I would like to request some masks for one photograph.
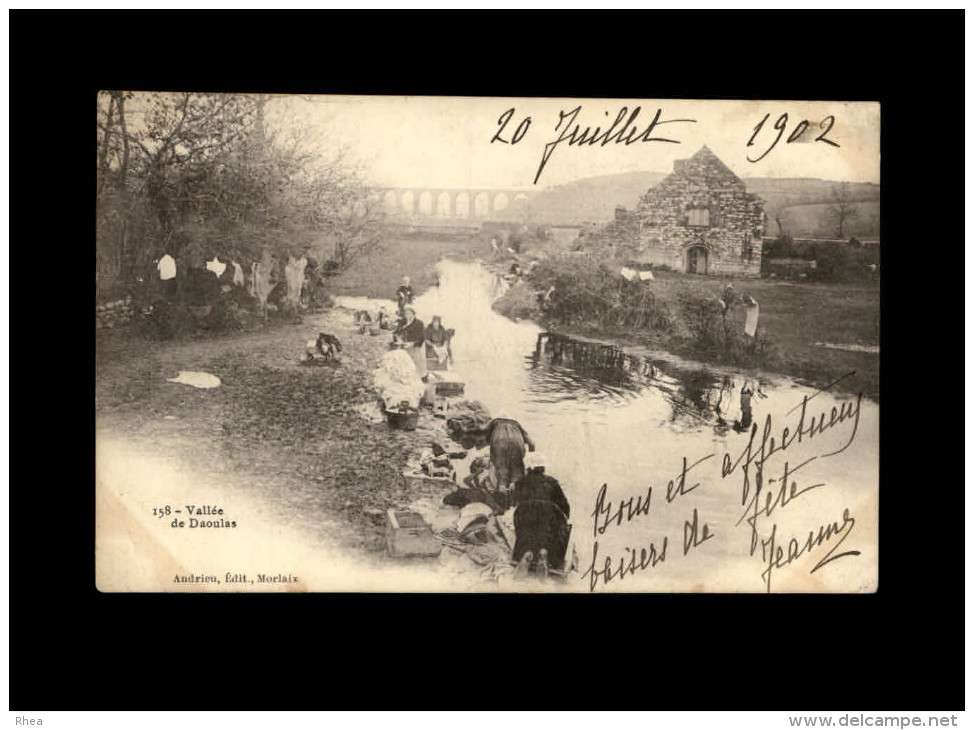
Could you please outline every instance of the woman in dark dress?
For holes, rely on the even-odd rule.
[[[511,559],[518,564],[518,572],[522,576],[533,562],[537,572],[543,576],[547,574],[549,567],[558,570],[565,568],[571,530],[568,520],[570,516],[570,506],[558,481],[545,473],[545,459],[536,452],[525,458],[527,474],[517,481],[513,493],[513,504],[517,507],[513,517],[516,539]]]
[[[441,317],[435,314],[425,332],[426,356],[432,363],[428,367],[444,369],[447,361],[452,362],[452,352],[450,348],[450,341],[454,332],[443,327]]]
[[[425,376],[427,372],[425,348],[425,328],[423,322],[416,318],[415,310],[407,305],[404,309],[405,319],[394,332],[393,341],[404,346],[405,350],[413,360],[420,376]]]

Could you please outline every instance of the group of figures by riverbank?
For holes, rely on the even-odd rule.
[[[550,576],[564,577],[573,564],[569,553],[570,505],[558,481],[545,473],[547,463],[521,423],[503,412],[492,418],[481,402],[460,399],[464,388],[462,377],[450,370],[453,359],[451,342],[456,330],[443,328],[441,315],[434,315],[430,326],[425,328],[417,318],[408,277],[397,291],[398,324],[374,374],[374,387],[391,428],[413,430],[418,426],[421,411],[445,419],[446,434],[467,449],[475,450],[465,465],[469,473],[460,480],[463,486],[457,486],[457,470],[452,460],[467,458],[467,451],[450,452],[434,439],[404,473],[408,483],[423,482],[451,490],[443,498],[438,513],[429,516],[439,526],[435,533],[439,546],[404,556],[439,555],[442,548],[466,554],[481,573],[487,567],[492,578],[524,579],[531,572],[544,581]],[[391,555],[403,558],[394,533],[403,519],[416,526],[415,513],[390,513],[391,532],[388,547]],[[364,323],[383,322],[384,305],[376,315],[366,310],[356,311],[356,320]],[[442,522],[444,506],[461,510],[444,526]],[[376,328],[363,326],[359,332],[377,334]]]

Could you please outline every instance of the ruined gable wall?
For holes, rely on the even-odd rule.
[[[707,271],[711,274],[737,274],[758,276],[760,272],[761,242],[764,225],[763,201],[747,192],[744,183],[707,149],[691,158],[675,161],[673,173],[647,192],[623,225],[613,226],[615,238],[623,237],[635,248],[639,260],[656,265],[666,265],[676,270],[686,271],[686,249],[693,244],[703,245],[708,251]],[[709,227],[689,226],[688,207],[705,208],[709,211]],[[749,246],[752,255],[746,257]]]

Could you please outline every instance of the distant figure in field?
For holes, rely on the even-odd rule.
[[[722,297],[720,301],[722,314],[725,316],[735,303],[737,296],[732,284],[728,284],[725,289]]]

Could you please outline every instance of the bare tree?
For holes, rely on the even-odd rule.
[[[832,187],[832,202],[828,210],[828,214],[835,226],[836,238],[843,238],[846,223],[858,215],[858,206],[852,199],[849,183],[844,182]]]
[[[362,174],[340,154],[332,154],[316,147],[308,129],[293,123],[287,114],[271,113],[283,99],[262,94],[252,95],[189,93],[169,94],[108,91],[99,95],[97,127],[98,252],[100,281],[136,275],[161,249],[196,266],[202,255],[216,255],[245,262],[259,261],[268,247],[280,261],[314,252],[318,260],[337,270],[348,266],[357,256],[377,248],[381,237],[381,211]]]

